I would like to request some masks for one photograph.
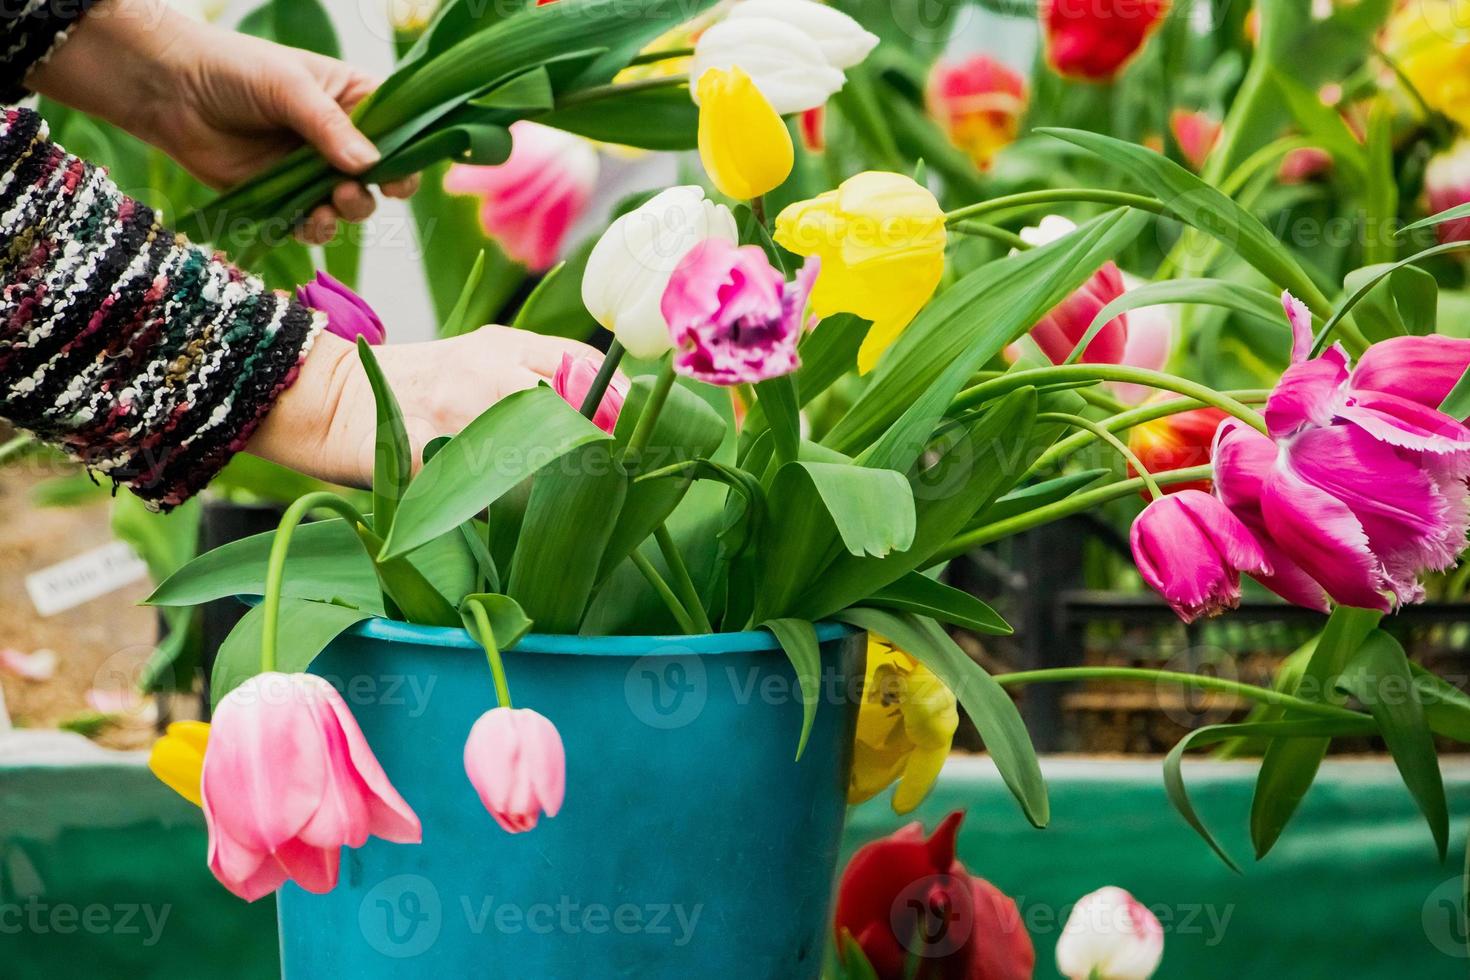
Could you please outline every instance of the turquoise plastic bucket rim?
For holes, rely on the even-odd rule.
[[[692,635],[662,634],[591,636],[529,633],[514,646],[515,652],[613,656],[631,656],[697,654],[704,655],[772,651],[781,649],[778,639],[767,630]],[[350,627],[341,634],[392,642],[482,652],[478,643],[462,628],[414,624],[373,616]],[[826,621],[816,624],[817,640],[822,643],[841,639],[863,631],[846,623]],[[262,601],[261,596],[239,596],[239,600],[253,607]]]

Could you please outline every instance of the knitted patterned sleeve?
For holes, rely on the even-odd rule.
[[[26,94],[23,83],[29,70],[47,57],[65,38],[96,0],[5,0],[0,5],[0,101],[13,103]]]
[[[104,172],[49,141],[45,123],[34,111],[0,108],[0,379],[0,417],[60,447],[96,472],[128,487],[155,506],[168,510],[201,489],[246,442],[281,392],[293,381],[325,319],[161,226],[152,210],[120,193]]]

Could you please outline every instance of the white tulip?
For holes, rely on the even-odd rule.
[[[1109,885],[1083,897],[1076,904],[1064,927],[1056,947],[1057,969],[1070,980],[1086,980],[1095,975],[1105,980],[1149,980],[1159,965],[1163,951],[1163,930],[1158,918],[1124,889]]]
[[[673,347],[668,327],[660,309],[663,294],[678,263],[699,243],[717,237],[738,244],[737,224],[728,208],[705,199],[703,190],[697,186],[679,186],[662,191],[648,202],[614,221],[592,249],[582,280],[582,302],[597,321],[613,333],[631,356],[648,359],[660,356]]]
[[[729,13],[728,20],[756,17],[780,21],[800,30],[815,41],[829,64],[837,69],[845,69],[861,63],[878,43],[879,38],[866,30],[849,15],[816,0],[740,0]]]
[[[788,115],[821,106],[846,83],[843,71],[828,62],[818,42],[798,27],[784,21],[758,16],[746,16],[719,22],[703,33],[696,44],[690,71],[691,93],[696,93],[698,80],[707,70],[741,68],[779,115]]]

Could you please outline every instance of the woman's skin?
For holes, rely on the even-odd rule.
[[[380,159],[375,146],[353,126],[348,113],[379,81],[342,62],[196,22],[170,9],[163,0],[100,0],[51,59],[31,72],[27,85],[46,96],[112,123],[166,152],[192,175],[214,188],[225,188],[250,177],[306,141],[344,174],[362,173]],[[377,350],[379,361],[404,411],[416,455],[434,436],[455,433],[501,397],[551,378],[564,352],[600,361],[601,354],[584,344],[490,325],[461,337],[424,343],[387,345]],[[363,485],[371,480],[375,415],[372,395],[352,345],[324,332],[317,340],[295,383],[285,392],[248,443],[248,451],[329,481]],[[334,236],[339,219],[362,221],[374,212],[375,198],[363,184],[346,179],[304,222],[299,237],[319,245]],[[380,187],[387,196],[408,197],[418,184],[415,177]]]

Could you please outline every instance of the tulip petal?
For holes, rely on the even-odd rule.
[[[1372,345],[1359,359],[1353,372],[1350,386],[1355,392],[1374,391],[1410,400],[1436,410],[1470,364],[1470,339],[1429,335],[1391,338]]]
[[[1470,453],[1470,428],[1433,408],[1427,407],[1416,401],[1390,394],[1372,391],[1361,391],[1354,394],[1349,404],[1338,411],[1338,417],[1356,424],[1377,439],[1394,446],[1437,454],[1454,453]]]
[[[367,742],[349,708],[333,688],[327,685],[332,694],[326,701],[341,732],[352,767],[368,795],[364,801],[368,812],[368,832],[372,835],[394,843],[420,843],[422,839],[422,826],[416,814],[394,787]]]
[[[314,894],[324,894],[331,891],[337,884],[340,858],[340,847],[314,847],[300,840],[292,840],[283,845],[273,856],[276,864],[283,869],[287,876],[305,890]]]
[[[529,773],[537,805],[550,817],[556,817],[564,800],[566,777],[565,751],[559,731],[549,720],[534,712],[528,712],[529,717],[523,721],[523,754],[521,763]]]
[[[1392,605],[1381,590],[1384,584],[1381,565],[1370,550],[1366,533],[1347,505],[1286,469],[1276,468],[1264,482],[1261,498],[1266,527],[1276,544],[1336,601],[1342,604],[1388,611]]]
[[[1346,354],[1335,345],[1318,358],[1292,365],[1283,374],[1268,400],[1263,413],[1272,437],[1280,439],[1307,425],[1324,426],[1330,424],[1336,412],[1345,402],[1345,386],[1349,376]]]

